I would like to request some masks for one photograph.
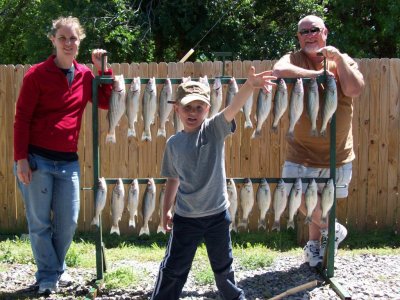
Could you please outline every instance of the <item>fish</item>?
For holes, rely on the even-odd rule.
[[[329,179],[325,185],[322,191],[321,201],[322,213],[321,218],[321,222],[326,224],[327,222],[328,213],[332,207],[334,202],[334,186],[333,179]]]
[[[294,216],[296,215],[301,204],[302,198],[302,182],[300,178],[297,178],[294,184],[291,189],[289,196],[289,206],[288,210],[289,218],[287,224],[287,229],[291,228],[295,229],[294,222]]]
[[[253,128],[253,125],[251,119],[251,115],[253,103],[253,91],[245,103],[242,109],[245,117],[245,122],[244,127],[247,128]]]
[[[115,130],[125,112],[126,106],[126,93],[124,77],[121,73],[121,75],[115,75],[113,81],[113,85],[112,92],[109,103],[109,108],[107,116],[109,127],[108,132],[106,136],[106,143],[116,143],[116,139]]]
[[[311,124],[311,128],[310,135],[313,136],[318,136],[317,127],[317,122],[319,107],[319,97],[318,86],[317,82],[315,78],[310,78],[307,97],[306,102],[307,111]]]
[[[217,76],[214,80],[213,89],[212,87],[210,98],[211,107],[209,112],[209,116],[210,118],[217,114],[219,111],[222,105],[222,95],[223,97],[222,90],[222,86],[221,79]]]
[[[256,122],[257,120],[256,128],[251,137],[251,138],[255,138],[260,136],[261,135],[261,131],[263,124],[266,120],[267,119],[271,109],[272,103],[272,86],[268,85],[266,90],[260,88],[257,99],[256,116]]]
[[[324,105],[322,113],[322,123],[320,133],[321,137],[326,135],[326,131],[327,125],[330,121],[337,108],[338,103],[337,94],[337,88],[335,80],[336,79],[332,76],[328,76],[327,79],[327,85],[325,91],[325,98]]]
[[[258,229],[262,228],[266,230],[266,215],[270,207],[271,201],[271,193],[269,185],[266,179],[262,178],[259,185],[256,196],[256,200],[260,211],[260,217],[258,223]]]
[[[142,134],[142,141],[151,141],[152,139],[150,125],[154,124],[156,111],[157,107],[157,94],[155,77],[150,78],[146,86],[143,97],[142,114],[143,114],[144,130]]]
[[[119,235],[120,235],[119,222],[121,219],[123,212],[125,204],[125,193],[123,183],[121,178],[119,178],[113,189],[112,193],[111,202],[112,227],[111,228],[110,234],[115,233]]]
[[[127,136],[130,137],[136,137],[135,123],[136,123],[138,119],[139,107],[139,101],[141,89],[141,82],[140,77],[134,77],[128,90],[126,98],[126,114],[128,121],[128,129]]]
[[[233,76],[229,81],[227,92],[226,94],[225,107],[229,105],[232,101],[234,97],[237,93],[239,89],[235,78]]]
[[[288,95],[287,86],[284,80],[283,79],[279,79],[277,89],[275,93],[274,102],[274,118],[272,126],[272,131],[276,133],[278,129],[278,125],[279,121],[280,120],[287,109],[288,103]]]
[[[308,224],[312,222],[312,215],[315,208],[318,202],[317,184],[316,183],[314,179],[312,179],[310,183],[308,185],[305,194],[305,199],[306,211],[307,211],[305,220],[305,224]]]
[[[298,78],[292,90],[289,111],[289,127],[287,135],[290,139],[294,137],[294,129],[296,124],[303,112],[304,102],[304,91],[303,82],[301,78]]]
[[[241,189],[240,192],[240,199],[242,211],[242,217],[240,222],[237,227],[243,227],[247,228],[248,224],[248,218],[254,204],[254,194],[252,182],[249,177],[244,179],[244,184]]]
[[[100,216],[105,206],[107,197],[107,185],[104,177],[100,177],[102,178],[98,178],[97,193],[96,192],[95,207],[95,214],[91,223],[91,225],[94,225],[99,226],[100,220]]]
[[[135,222],[136,222],[135,217],[137,218],[138,214],[139,192],[139,187],[138,180],[134,179],[131,184],[128,190],[128,200],[127,207],[130,215],[129,222],[129,226],[134,228],[136,227]]]
[[[159,197],[159,213],[160,221],[159,225],[157,229],[157,233],[161,232],[165,234],[166,232],[163,225],[163,209],[164,205],[165,191],[166,187],[164,184],[161,188],[161,189]]]
[[[271,230],[275,230],[280,231],[280,218],[285,209],[287,205],[287,195],[285,183],[283,179],[280,179],[274,191],[273,207],[274,209],[274,222],[272,227]]]
[[[144,234],[149,235],[150,233],[149,228],[149,224],[148,224],[152,217],[152,215],[155,209],[156,188],[155,183],[153,178],[150,178],[148,181],[144,196],[144,198],[142,206],[143,226],[140,230],[139,235],[143,235]]]
[[[159,104],[158,109],[159,107],[159,115],[160,121],[159,128],[157,134],[157,136],[161,136],[166,137],[166,130],[165,125],[166,123],[169,119],[170,114],[173,108],[173,106],[171,103],[167,103],[172,100],[172,86],[170,78],[166,78],[164,85],[160,93]]]
[[[183,124],[181,120],[180,119],[179,115],[174,111],[173,118],[174,116],[174,128],[176,133],[182,131],[184,127],[183,128]]]
[[[237,232],[236,217],[238,203],[236,186],[234,180],[230,178],[227,183],[227,187],[228,199],[230,204],[229,209],[230,216],[232,221],[230,225],[230,230],[233,231]]]

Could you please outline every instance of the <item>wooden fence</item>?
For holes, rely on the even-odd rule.
[[[359,231],[382,228],[400,229],[400,204],[399,200],[400,172],[399,144],[400,140],[400,59],[358,59],[360,69],[364,76],[366,85],[361,95],[355,101],[353,125],[356,159],[353,163],[353,176],[350,187],[348,199],[338,201],[337,216],[340,221]],[[13,122],[16,102],[23,77],[29,66],[1,65],[0,71],[0,230],[8,232],[26,232],[26,222],[23,204],[13,173]],[[117,144],[105,144],[105,138],[108,128],[106,112],[99,110],[99,139],[101,159],[100,175],[110,178],[139,178],[160,177],[160,166],[166,139],[162,137],[157,137],[158,118],[152,128],[153,141],[143,143],[140,138],[143,130],[143,123],[140,119],[137,127],[138,139],[127,138],[127,121],[124,117],[117,129]],[[268,117],[260,139],[250,139],[254,129],[245,129],[243,113],[237,117],[238,131],[226,140],[226,165],[228,177],[280,177],[286,144],[285,138],[288,127],[288,113],[284,114],[277,134],[270,132],[272,117]],[[206,75],[210,78],[222,75],[238,78],[245,78],[250,65],[254,65],[257,72],[272,68],[274,61],[228,61],[223,68],[223,62],[185,63],[134,63],[111,64],[114,74],[124,74],[125,78],[139,77],[176,78],[187,76],[194,78]],[[92,107],[90,103],[84,114],[79,144],[79,154],[81,166],[81,187],[93,187],[92,120]],[[79,231],[91,231],[95,229],[90,225],[94,210],[93,191],[83,190],[81,194],[81,209],[79,219]],[[134,229],[128,227],[129,212],[125,209],[120,225],[121,231],[126,234],[137,234],[141,225]],[[103,226],[106,233],[110,231],[110,197],[112,188],[109,184],[108,201],[103,213]],[[256,203],[250,215],[249,230],[256,231],[259,212]],[[149,229],[154,233],[159,223],[158,203]],[[167,122],[167,137],[174,133],[174,128],[171,122]],[[145,185],[140,185],[140,212]],[[254,123],[256,96],[255,92],[252,119]],[[272,217],[271,211],[268,217],[270,231]],[[223,85],[224,99],[228,85]],[[157,184],[157,200],[159,195],[160,188]],[[142,217],[140,213],[138,223],[142,224]],[[286,226],[286,221],[282,220],[282,228]],[[255,191],[259,185],[254,184]],[[158,91],[163,87],[159,84]]]

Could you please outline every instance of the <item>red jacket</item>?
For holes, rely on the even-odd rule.
[[[94,76],[91,70],[87,67],[74,61],[75,71],[72,85],[68,86],[67,76],[54,64],[54,56],[50,56],[47,60],[31,67],[25,75],[16,106],[16,112],[14,124],[14,161],[27,158],[29,144],[55,151],[66,152],[77,152],[77,146],[83,113],[88,101],[92,101],[92,80]],[[112,84],[104,84],[99,87],[98,100],[99,107],[107,109],[112,90]],[[111,75],[113,71],[109,70],[105,75]]]

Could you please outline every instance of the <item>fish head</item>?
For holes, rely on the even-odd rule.
[[[134,77],[130,86],[130,90],[133,92],[140,92],[141,86],[141,84],[140,77]]]

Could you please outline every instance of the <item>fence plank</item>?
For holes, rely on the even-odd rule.
[[[7,66],[3,65],[0,65],[0,149],[1,153],[6,153],[11,148],[7,139],[7,121],[6,116],[7,112],[6,108],[8,104],[8,95],[6,78],[7,70]],[[5,155],[0,155],[0,195],[7,195],[7,186],[8,178],[7,174],[8,170],[7,165],[9,163]],[[6,229],[10,228],[8,224],[8,197],[0,196],[0,228]]]

